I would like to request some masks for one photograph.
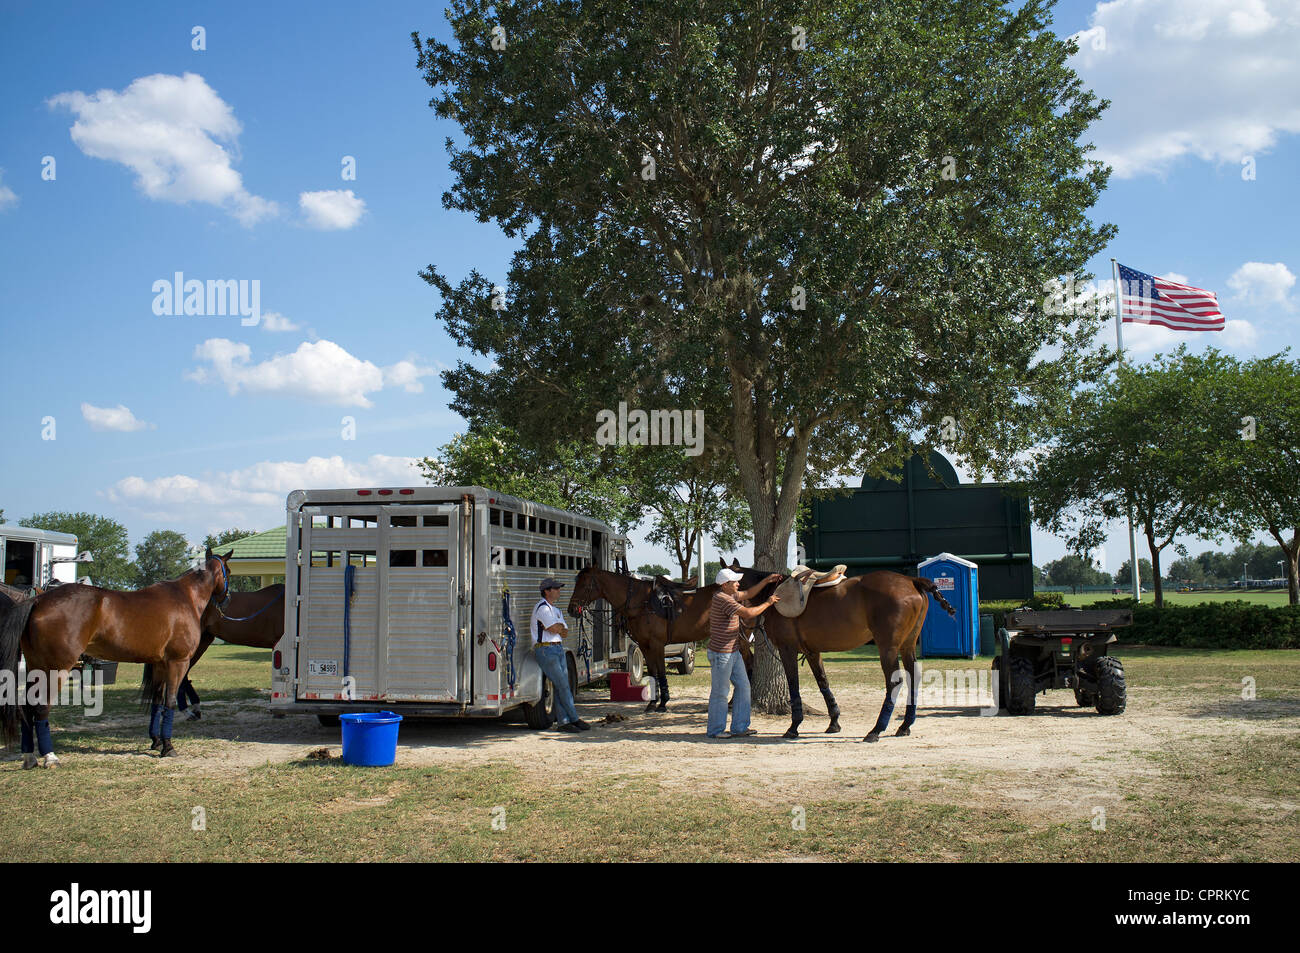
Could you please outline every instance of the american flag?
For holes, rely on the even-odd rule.
[[[1118,269],[1122,299],[1122,320],[1127,323],[1155,324],[1176,330],[1207,331],[1224,330],[1225,321],[1213,292],[1145,274],[1126,267],[1121,264]]]

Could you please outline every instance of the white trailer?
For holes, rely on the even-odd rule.
[[[72,534],[36,529],[6,523],[0,525],[0,563],[3,567],[3,583],[18,588],[46,587],[53,583],[70,583],[76,581],[76,561],[90,561],[88,556],[79,557],[77,552],[78,538]]]
[[[343,712],[391,710],[407,716],[495,717],[520,706],[530,725],[544,728],[552,720],[551,690],[532,654],[528,627],[543,578],[553,576],[565,584],[558,606],[565,609],[578,571],[590,564],[609,569],[624,542],[602,521],[494,492],[481,486],[296,490],[287,497],[285,631],[273,654],[272,713],[315,713],[327,724]],[[626,637],[595,617],[582,629],[569,617],[570,636],[564,640],[572,685],[592,683],[623,667],[627,651]],[[503,615],[503,595],[508,589],[515,636],[512,652]]]

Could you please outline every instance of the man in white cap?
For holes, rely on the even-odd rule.
[[[739,622],[754,620],[779,599],[774,593],[764,602],[756,606],[741,605],[741,600],[751,599],[765,586],[783,577],[775,572],[743,592],[738,589],[742,574],[723,566],[714,580],[721,588],[713,597],[710,606],[710,636],[706,653],[711,667],[711,689],[708,708],[707,735],[712,738],[743,737],[755,735],[757,731],[749,726],[751,711],[750,686],[746,669],[736,647],[741,635]],[[730,733],[725,732],[729,682],[736,687],[732,701],[732,729]]]
[[[558,730],[572,733],[587,730],[591,727],[578,717],[567,675],[567,662],[562,640],[569,633],[563,617],[555,602],[563,585],[550,576],[540,583],[541,598],[533,610],[530,626],[536,659],[544,674],[552,682]]]

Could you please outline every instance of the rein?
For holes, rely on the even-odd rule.
[[[228,603],[229,599],[229,592],[226,600],[216,606],[218,612],[224,620],[231,622],[244,622],[252,620],[264,612],[269,608],[275,605],[284,598],[283,590],[280,595],[275,598],[249,616],[237,618],[227,616],[221,607]]]

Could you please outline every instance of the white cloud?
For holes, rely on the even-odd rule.
[[[232,164],[241,127],[232,110],[199,75],[187,72],[182,76],[158,74],[137,78],[122,92],[104,89],[90,95],[80,91],[60,93],[48,101],[51,106],[68,108],[77,118],[70,130],[73,141],[86,155],[120,163],[136,173],[136,185],[150,198],[184,204],[195,201],[222,207],[247,227],[278,212],[275,203],[249,193]]]
[[[120,404],[112,408],[101,408],[83,401],[81,408],[82,416],[90,425],[93,430],[129,432],[147,429],[156,429],[156,425],[138,420],[126,406]]]
[[[1090,133],[1097,147],[1095,157],[1111,164],[1120,178],[1162,171],[1174,161],[1188,155],[1208,161],[1237,164],[1272,147],[1280,134],[1300,132],[1300,56],[1300,0],[1114,0],[1096,5],[1088,29],[1076,35],[1080,50],[1070,63],[1101,98],[1111,99],[1111,105]]]
[[[338,455],[327,457],[313,456],[304,461],[263,461],[238,470],[203,474],[199,477],[177,474],[149,479],[133,475],[119,480],[103,493],[110,501],[148,510],[154,514],[191,513],[194,507],[216,507],[224,519],[260,512],[263,521],[274,511],[282,517],[286,494],[295,489],[401,486],[419,485],[422,481],[414,468],[415,458],[375,454],[363,461],[349,461]]]
[[[264,330],[272,332],[286,332],[300,330],[301,326],[295,323],[279,312],[264,312],[261,316],[260,325]]]
[[[195,349],[195,357],[208,363],[185,376],[201,383],[214,379],[223,383],[232,395],[240,392],[285,394],[331,404],[370,407],[369,393],[388,387],[401,387],[416,394],[424,389],[418,378],[433,374],[433,369],[419,366],[409,359],[383,369],[373,363],[356,357],[334,342],[327,340],[303,342],[293,353],[278,355],[260,363],[252,363],[252,351],[250,345],[220,338],[206,340]]]
[[[1252,305],[1280,305],[1290,311],[1293,307],[1288,295],[1296,283],[1296,277],[1283,262],[1272,263],[1246,262],[1234,272],[1228,280],[1228,285],[1235,293],[1236,298]]]
[[[1192,351],[1201,346],[1212,346],[1225,350],[1246,350],[1254,346],[1258,339],[1258,331],[1248,320],[1230,319],[1225,321],[1225,328],[1220,332],[1177,331],[1157,325],[1125,323],[1123,329],[1124,345],[1126,354],[1147,355],[1159,352],[1169,352],[1181,344],[1187,344]],[[1109,333],[1113,339],[1113,330]]]
[[[300,193],[299,204],[310,226],[321,230],[338,230],[351,228],[358,222],[365,210],[365,202],[356,196],[351,189],[307,192]]]
[[[17,194],[0,181],[0,212],[17,204],[19,200]],[[0,168],[0,179],[2,179],[4,170]]]

